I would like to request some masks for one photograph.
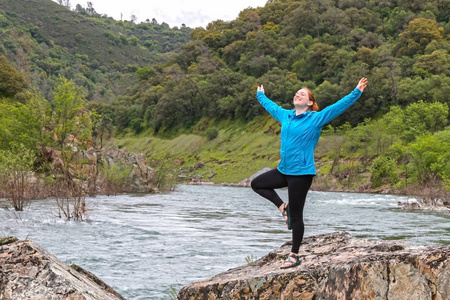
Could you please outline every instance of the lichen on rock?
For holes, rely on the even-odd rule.
[[[0,299],[41,299],[64,300],[74,299],[81,300],[124,300],[124,298],[110,287],[92,274],[88,276],[85,271],[81,272],[64,264],[43,248],[34,242],[29,240],[21,241],[14,237],[1,238],[1,240],[10,242],[0,244]]]
[[[299,254],[303,264],[295,268],[282,270],[280,267],[289,254],[290,242],[284,245],[251,264],[231,269],[206,280],[193,283],[182,288],[178,295],[178,299],[206,299],[210,300],[219,299],[316,299],[415,299],[419,300],[432,299],[450,299],[450,246],[420,247],[413,247],[404,241],[373,241],[356,238],[345,232],[338,232],[305,238]]]

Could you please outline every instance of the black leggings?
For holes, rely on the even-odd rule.
[[[292,232],[292,245],[291,252],[298,253],[304,234],[303,210],[307,194],[312,182],[314,175],[301,175],[295,176],[282,174],[277,169],[273,169],[256,177],[251,183],[251,186],[254,191],[263,197],[269,200],[279,208],[284,202],[275,191],[274,189],[288,187],[288,200],[290,212]]]

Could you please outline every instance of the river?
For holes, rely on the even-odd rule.
[[[256,194],[249,188],[214,186],[199,186],[181,185],[173,192],[165,194],[102,196],[86,199],[91,223],[66,222],[56,218],[56,202],[50,199],[34,201],[26,211],[19,213],[0,209],[0,236],[14,235],[21,239],[31,239],[44,247],[66,264],[74,263],[95,274],[129,300],[152,299],[171,299],[174,291],[191,282],[206,279],[220,272],[245,264],[248,259],[258,258],[279,247],[291,237],[278,210],[268,201]],[[399,209],[397,202],[406,200],[401,196],[372,194],[312,192],[308,194],[305,210],[305,236],[345,230],[354,236],[372,239],[406,239],[413,245],[437,245],[450,243],[450,215],[418,212],[406,212]],[[279,192],[285,200],[288,191],[284,189]]]

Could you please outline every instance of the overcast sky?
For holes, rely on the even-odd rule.
[[[264,6],[268,0],[164,0],[91,0],[93,7],[98,14],[105,14],[119,21],[122,13],[122,20],[130,20],[133,13],[137,18],[137,23],[144,22],[148,19],[151,20],[155,18],[160,25],[163,21],[171,27],[181,27],[182,23],[191,28],[200,27],[205,27],[209,22],[220,19],[224,21],[231,21],[238,17],[239,12],[249,7],[254,8]],[[72,11],[79,4],[86,9],[88,0],[70,0]]]

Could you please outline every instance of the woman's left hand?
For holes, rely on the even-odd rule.
[[[366,87],[368,82],[367,78],[363,77],[359,82],[356,88],[358,88],[362,93]]]

